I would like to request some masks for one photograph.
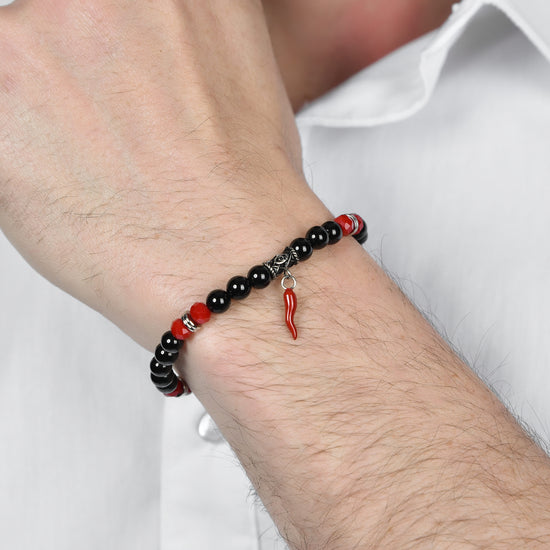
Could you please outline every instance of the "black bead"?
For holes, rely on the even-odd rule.
[[[306,233],[306,238],[314,249],[322,249],[327,245],[329,241],[329,237],[328,233],[326,229],[320,226],[314,226]]]
[[[250,284],[253,288],[262,289],[267,287],[271,281],[271,275],[269,269],[263,265],[257,265],[250,269],[247,276]]]
[[[178,385],[179,381],[179,379],[174,374],[174,377],[171,383],[167,386],[162,388],[158,388],[163,394],[167,394],[171,393],[175,391]]]
[[[172,365],[163,365],[157,361],[157,360],[154,356],[150,363],[151,373],[157,376],[164,377],[168,376],[172,372]]]
[[[167,331],[162,337],[161,341],[161,345],[165,351],[173,353],[178,351],[183,345],[183,340],[179,340],[174,337],[170,331]]]
[[[150,376],[152,381],[157,388],[162,390],[167,387],[172,386],[175,377],[177,379],[176,375],[172,372],[170,375],[164,377],[155,375],[152,372]]]
[[[227,292],[231,298],[236,299],[244,299],[249,295],[251,290],[251,286],[249,281],[246,277],[242,276],[235,276],[228,281],[227,288]]]
[[[226,291],[219,289],[211,291],[206,300],[206,304],[209,310],[214,313],[221,313],[225,312],[229,308],[231,299],[229,295]]]
[[[158,362],[162,365],[172,365],[176,360],[178,356],[177,352],[174,353],[166,351],[159,343],[155,351],[155,357]]]
[[[368,232],[367,225],[365,222],[363,228],[357,235],[354,235],[354,239],[362,245],[363,244],[367,241],[368,237]]]
[[[329,237],[328,244],[334,244],[340,241],[343,236],[342,228],[335,222],[331,220],[324,223],[322,226],[327,232]]]
[[[290,244],[290,248],[294,250],[297,254],[299,260],[303,261],[307,259],[312,255],[313,251],[312,245],[304,238],[297,238]]]

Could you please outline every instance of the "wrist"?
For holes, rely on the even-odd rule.
[[[157,200],[174,205],[169,212],[169,222],[159,222],[158,230],[150,232],[150,237],[139,242],[140,250],[148,248],[148,261],[146,265],[134,264],[129,277],[126,273],[118,277],[126,285],[115,300],[123,301],[127,307],[120,307],[125,318],[115,320],[116,324],[149,350],[154,350],[160,337],[170,326],[172,322],[197,301],[204,302],[209,292],[215,288],[224,288],[229,277],[239,274],[245,275],[250,267],[266,259],[271,252],[276,253],[286,244],[287,234],[300,233],[309,220],[328,219],[330,215],[299,174],[290,169],[273,174],[241,177],[230,185],[215,177],[192,188],[183,188],[172,194],[164,192]],[[134,310],[140,311],[133,316],[128,315]],[[120,265],[127,271],[128,263]],[[135,308],[129,309],[128,304],[135,304]]]
[[[363,289],[353,295],[347,290],[358,269],[376,269],[369,258],[353,239],[344,238],[339,244],[315,252],[310,259],[291,269],[297,280],[298,309],[296,318],[299,334],[295,342],[285,326],[282,291],[278,279],[262,291],[255,292],[242,302],[235,302],[224,315],[213,316],[207,328],[193,336],[191,344],[186,347],[184,376],[216,421],[235,450],[267,507],[275,518],[285,517],[281,524],[304,527],[309,521],[315,523],[326,508],[332,509],[335,522],[344,521],[346,504],[339,499],[348,489],[349,473],[345,470],[358,462],[348,454],[355,454],[361,445],[345,451],[341,441],[359,436],[357,443],[362,444],[354,422],[341,431],[337,427],[347,414],[341,403],[363,403],[368,384],[357,358],[363,343],[356,331],[359,318],[356,300],[361,300]],[[303,479],[302,492],[296,491],[295,479]],[[307,222],[296,235],[301,235],[308,226]],[[312,224],[318,224],[325,220],[317,218]]]
[[[505,522],[510,520],[510,510],[497,510],[507,491],[527,494],[543,478],[535,470],[546,467],[545,458],[521,432],[494,397],[457,358],[355,241],[345,240],[337,246],[320,251],[292,270],[297,279],[299,340],[293,341],[283,323],[282,290],[275,283],[219,316],[187,349],[185,376],[231,444],[284,536],[297,548],[324,547],[328,541],[338,539],[332,548],[348,548],[375,532],[388,547],[402,547],[414,537],[436,536],[441,524],[457,544],[474,532],[480,544],[493,539],[481,515],[486,506],[493,506]],[[502,534],[519,541],[530,521],[519,502],[513,508],[520,526]],[[541,489],[541,501],[548,501],[548,488]],[[513,471],[516,463],[522,463],[522,477]],[[306,547],[294,541],[308,540]]]

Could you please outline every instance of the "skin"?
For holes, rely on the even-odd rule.
[[[116,323],[134,339],[151,350],[171,322],[213,287],[280,251],[291,239],[332,216],[302,179],[300,147],[290,101],[276,62],[261,3],[253,0],[189,2],[172,0],[130,1],[27,0],[0,11],[0,223],[3,231],[31,264],[45,276]],[[299,282],[299,338],[294,342],[281,322],[281,291],[276,284],[232,307],[195,335],[177,366],[230,442],[285,539],[293,549],[409,548],[546,548],[550,543],[550,466],[547,456],[526,435],[498,401],[447,346],[359,245],[349,238],[295,268]],[[307,95],[297,90],[295,106]]]
[[[342,0],[263,0],[264,8],[274,50],[291,103],[296,112],[306,102],[316,98],[368,65],[376,61],[399,47],[440,26],[450,14],[453,0]]]

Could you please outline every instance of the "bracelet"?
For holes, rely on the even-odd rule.
[[[289,268],[309,258],[315,250],[339,242],[343,236],[351,236],[362,245],[368,238],[367,225],[358,214],[344,214],[319,226],[312,227],[307,233],[305,238],[297,238],[280,254],[265,262],[250,269],[247,276],[234,276],[227,282],[226,290],[216,289],[209,293],[205,303],[199,302],[192,305],[189,311],[172,323],[171,330],[164,334],[150,363],[151,380],[160,392],[169,397],[177,397],[190,394],[191,390],[186,382],[176,374],[172,368],[185,341],[210,320],[212,313],[218,314],[227,311],[232,299],[239,300],[246,298],[250,293],[252,288],[261,289],[267,287],[271,281],[284,274],[280,284],[284,290],[285,322],[293,338],[297,339],[297,330],[294,322],[297,300],[294,291],[296,280]]]

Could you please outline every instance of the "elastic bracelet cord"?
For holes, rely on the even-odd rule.
[[[250,269],[247,276],[234,276],[227,282],[226,290],[216,289],[209,293],[205,303],[199,302],[192,305],[189,311],[172,323],[171,330],[164,333],[160,342],[150,363],[151,380],[160,392],[169,397],[177,397],[190,394],[191,390],[186,382],[174,372],[173,366],[185,341],[210,320],[212,313],[218,314],[227,311],[232,300],[242,300],[250,294],[252,288],[259,289],[267,288],[271,281],[284,274],[281,283],[284,290],[285,322],[293,338],[297,339],[297,330],[294,322],[297,300],[293,289],[296,287],[296,280],[289,270],[299,262],[308,259],[314,251],[339,242],[343,236],[351,236],[362,245],[368,238],[367,225],[358,214],[344,214],[319,226],[312,227],[303,238],[297,238],[280,254],[265,262]]]

